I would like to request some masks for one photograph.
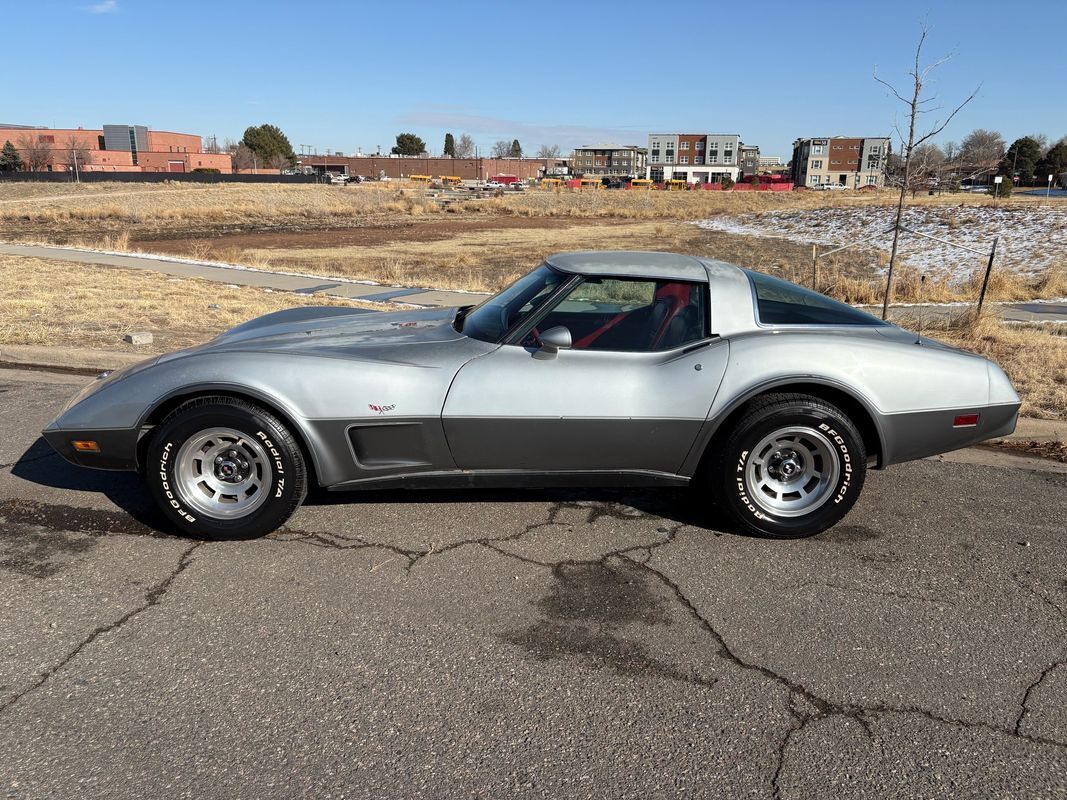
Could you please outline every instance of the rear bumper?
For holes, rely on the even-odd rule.
[[[885,443],[882,466],[898,463],[956,450],[993,438],[1008,435],[1016,429],[1020,402],[962,409],[939,410],[886,415],[881,419]],[[979,414],[978,425],[962,427],[955,427],[953,423],[956,417],[968,414]]]
[[[50,426],[42,431],[42,435],[51,447],[70,463],[95,469],[129,471],[137,469],[137,444],[139,436],[139,429],[66,430]],[[100,452],[86,452],[75,450],[73,440],[89,440],[97,442]]]

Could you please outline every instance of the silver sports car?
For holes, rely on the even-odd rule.
[[[329,490],[458,486],[694,486],[745,531],[776,537],[813,536],[840,520],[857,500],[867,470],[963,447],[1014,430],[1020,401],[1009,380],[994,363],[904,330],[795,284],[713,260],[664,253],[592,252],[556,255],[497,295],[473,307],[381,313],[344,308],[294,308],[249,321],[198,347],[172,353],[99,377],[42,434],[68,460],[87,467],[140,471],[161,508],[178,528],[203,536],[236,537],[262,535],[282,525],[303,500],[311,482]]]

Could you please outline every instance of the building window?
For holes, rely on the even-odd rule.
[[[681,142],[680,145],[680,150],[689,150],[689,147],[690,143],[688,142]]]
[[[822,160],[813,160],[811,163],[811,169],[821,169],[823,165]]]
[[[694,160],[694,164],[698,164],[699,165],[704,163],[704,161],[703,157],[698,155],[699,156],[695,156]]]
[[[818,185],[819,183],[819,176],[815,175],[811,175],[810,178],[810,183],[813,185]]]
[[[724,163],[732,163],[733,159],[733,150],[724,150]]]
[[[652,141],[651,146],[653,149],[657,149],[657,151],[660,147],[660,145],[659,141]]]
[[[659,163],[659,155],[654,153],[651,157],[650,159],[651,163]]]
[[[689,157],[686,155],[680,157],[680,163],[684,164],[688,164],[689,162]]]
[[[816,155],[823,155],[824,151],[823,145],[812,145],[812,153]]]
[[[832,148],[834,150],[839,150],[843,149],[843,145],[833,145]]]
[[[694,148],[698,151],[703,151],[705,148],[704,143],[703,141],[699,141],[697,142],[696,143],[696,148]]]

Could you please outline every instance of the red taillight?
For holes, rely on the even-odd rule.
[[[965,415],[958,415],[954,418],[953,427],[972,427],[977,425],[979,420],[979,414],[967,414]]]

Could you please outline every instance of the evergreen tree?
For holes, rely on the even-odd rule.
[[[20,171],[23,165],[18,151],[9,139],[0,151],[0,172],[11,172]]]
[[[455,141],[452,133],[450,132],[445,134],[444,148],[443,152],[445,156],[452,157],[456,157],[456,152]]]
[[[296,156],[288,139],[278,127],[268,124],[258,126],[250,126],[244,133],[242,143],[255,154],[258,166],[265,166],[269,163],[278,163],[279,156],[290,166],[296,166]]]
[[[401,133],[396,136],[396,144],[391,150],[392,154],[414,156],[420,155],[426,151],[426,144],[421,138],[412,133]]]
[[[1067,173],[1067,137],[1064,137],[1052,146],[1045,155],[1037,164],[1035,168],[1035,176],[1037,184],[1044,185],[1047,181],[1047,176],[1052,173],[1054,182],[1059,180],[1059,176]]]
[[[1020,185],[1028,185],[1034,182],[1035,169],[1042,156],[1042,150],[1040,144],[1034,138],[1027,136],[1018,139],[1013,142],[1000,162],[999,167],[1000,174],[1008,176],[1018,175]]]
[[[515,158],[521,158],[523,154],[522,148],[520,143],[518,139],[514,139],[510,147],[510,157]]]

